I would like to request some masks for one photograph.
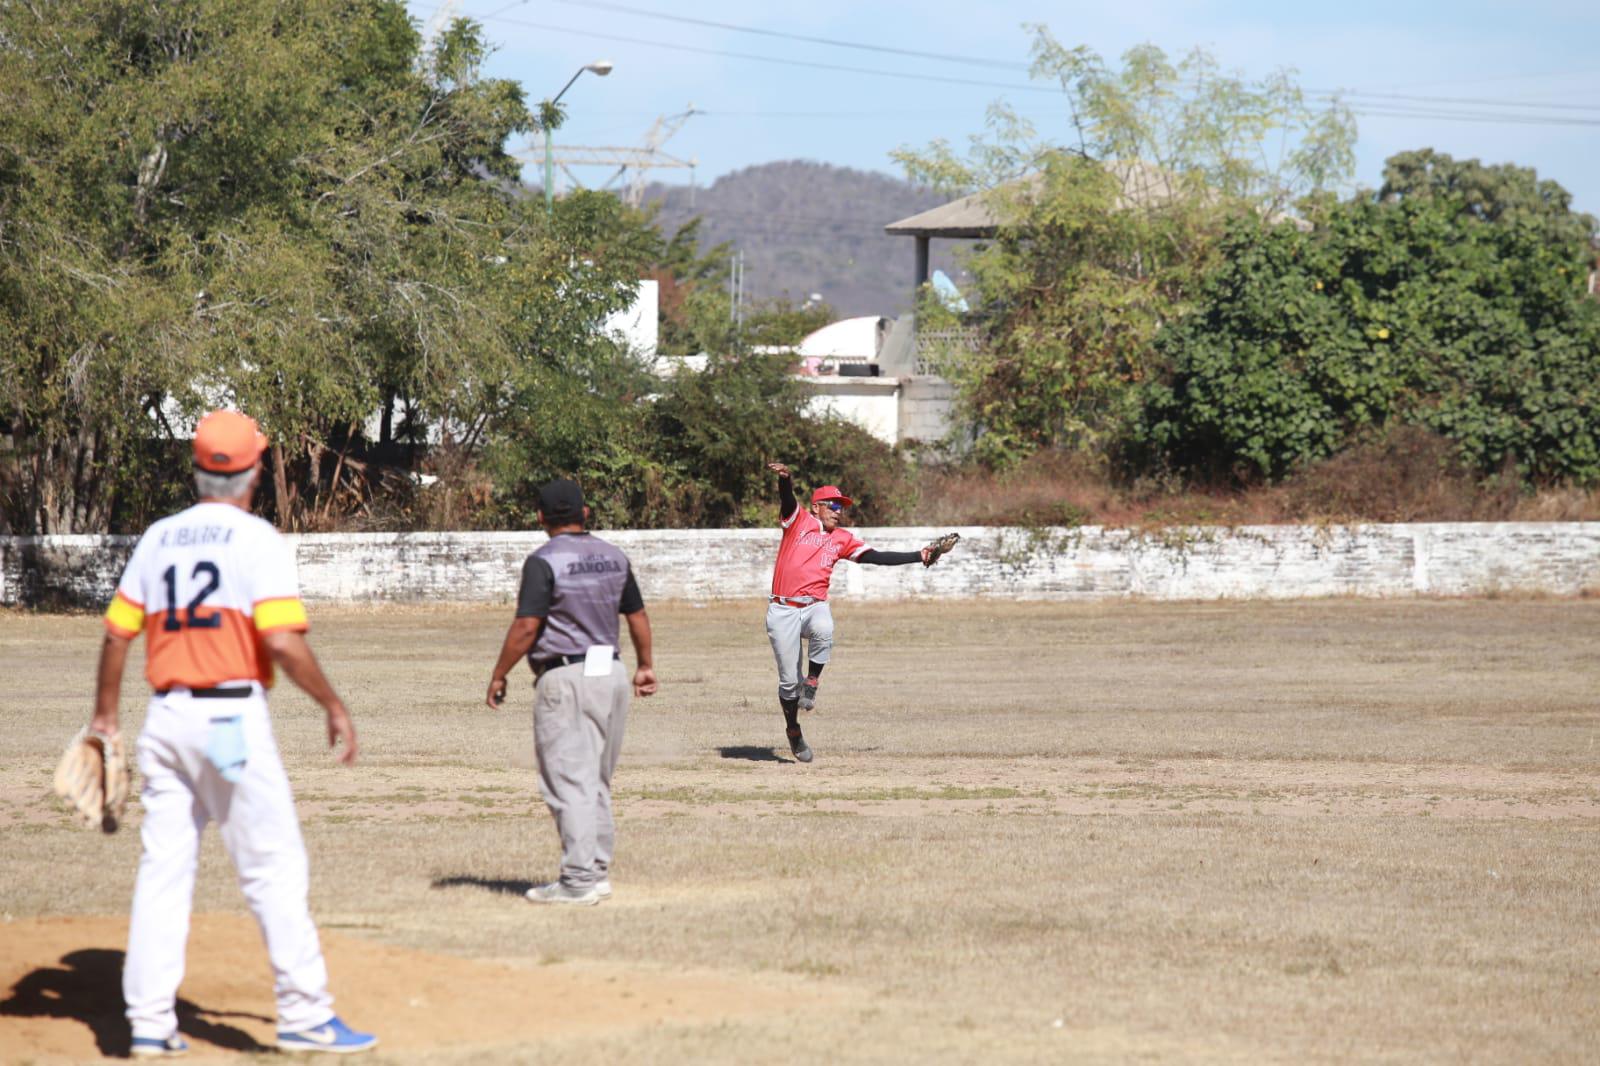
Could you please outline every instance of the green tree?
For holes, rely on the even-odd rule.
[[[0,170],[5,239],[0,245],[0,389],[14,448],[5,502],[14,526],[44,532],[104,529],[117,496],[151,473],[131,466],[150,435],[178,436],[164,416],[234,401],[257,413],[274,440],[276,500],[283,521],[305,520],[329,480],[322,453],[339,426],[347,439],[380,404],[383,385],[413,391],[422,404],[447,415],[464,389],[460,367],[503,335],[474,275],[506,233],[507,198],[478,174],[511,174],[499,144],[528,120],[514,85],[476,80],[474,35],[458,26],[431,79],[414,70],[418,40],[401,3],[378,1],[183,0],[148,6],[101,0],[66,0],[52,5],[10,4],[0,9]]]
[[[1584,295],[1593,220],[1551,209],[1567,199],[1528,170],[1497,167],[1498,191],[1486,198],[1480,182],[1425,182],[1323,206],[1310,233],[1244,216],[1235,220],[1223,245],[1220,264],[1204,281],[1197,312],[1162,334],[1159,344],[1173,369],[1147,390],[1144,439],[1176,465],[1215,476],[1278,477],[1395,424],[1424,426],[1454,441],[1465,463],[1488,475],[1512,462],[1534,483],[1600,481],[1600,306]],[[1390,175],[1418,172],[1409,164],[1421,158],[1448,169],[1449,157],[1410,152],[1391,162]]]
[[[486,45],[474,24],[458,20],[425,58],[403,5],[393,0],[182,0],[141,6],[110,0],[62,0],[54,5],[0,4],[0,11],[0,343],[0,529],[62,533],[138,525],[185,495],[184,420],[217,403],[236,403],[259,417],[273,441],[269,505],[283,526],[319,529],[365,506],[379,479],[372,463],[412,450],[444,481],[444,506],[416,496],[412,513],[388,512],[388,521],[504,525],[529,519],[532,486],[558,472],[592,479],[607,519],[709,522],[742,512],[744,491],[730,481],[711,504],[698,488],[723,453],[711,438],[671,439],[675,417],[736,420],[747,459],[761,451],[753,410],[823,433],[754,361],[665,387],[599,327],[632,300],[652,263],[682,270],[697,285],[702,328],[729,360],[753,343],[788,343],[827,312],[775,306],[747,317],[744,342],[730,333],[727,299],[690,229],[665,242],[648,217],[603,194],[576,192],[546,213],[542,199],[523,196],[505,140],[535,124],[514,84],[480,77]],[[796,456],[821,455],[856,431],[837,426],[815,447],[797,445]]]
[[[658,349],[662,354],[678,356],[710,352],[730,353],[748,346],[793,345],[834,319],[833,310],[824,304],[798,306],[784,297],[759,300],[743,311],[742,322],[733,314],[732,299],[726,288],[730,245],[723,241],[702,254],[697,248],[701,219],[696,217],[683,224],[664,245],[660,258],[648,274],[660,283],[660,337]],[[653,208],[646,217],[653,223],[657,212]]]
[[[895,153],[910,177],[955,193],[982,190],[997,221],[997,233],[970,261],[987,336],[985,351],[949,359],[944,369],[959,387],[967,416],[978,430],[978,455],[1001,465],[1048,446],[1103,452],[1128,435],[1137,412],[1137,386],[1163,370],[1153,343],[1159,328],[1182,317],[1197,280],[1210,264],[1227,218],[1246,212],[1277,218],[1290,203],[1343,181],[1352,167],[1354,128],[1347,109],[1310,107],[1286,72],[1255,82],[1222,72],[1208,54],[1198,49],[1175,63],[1153,45],[1131,49],[1115,70],[1089,48],[1065,48],[1043,27],[1035,27],[1033,76],[1060,83],[1075,144],[1044,140],[1009,108],[993,108],[987,135],[976,137],[964,158],[940,141],[925,150]]]
[[[650,411],[649,427],[679,511],[673,524],[704,526],[744,526],[770,523],[775,503],[773,484],[764,462],[780,458],[793,464],[809,484],[849,483],[862,502],[856,518],[867,523],[892,515],[903,502],[905,471],[888,447],[857,426],[835,418],[807,414],[808,393],[794,375],[791,355],[714,355],[703,372],[681,372],[665,382],[662,394]]]
[[[1592,215],[1572,211],[1570,194],[1556,181],[1539,178],[1534,170],[1509,164],[1485,165],[1476,160],[1459,160],[1430,148],[1396,154],[1386,161],[1378,199],[1385,203],[1420,200],[1443,199],[1456,203],[1461,211],[1477,220],[1504,225],[1535,224],[1556,246],[1591,239],[1600,226]]]
[[[652,267],[648,276],[658,281],[659,289],[659,331],[658,352],[674,356],[692,355],[709,350],[718,343],[723,325],[728,317],[728,299],[725,287],[728,275],[729,244],[723,241],[702,254],[698,248],[701,219],[696,216],[680,226],[665,244],[659,259]],[[653,222],[659,211],[659,205],[652,205],[649,217]]]

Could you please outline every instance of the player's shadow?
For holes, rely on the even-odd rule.
[[[457,875],[437,878],[431,884],[431,888],[438,889],[461,887],[471,887],[483,889],[492,893],[508,895],[524,895],[534,886],[535,882],[526,880],[484,878],[471,875]]]
[[[750,761],[787,763],[795,761],[781,756],[775,748],[768,746],[745,746],[724,746],[717,749],[720,756],[725,759],[740,759]]]
[[[8,997],[0,1002],[0,1016],[58,1019],[76,1021],[90,1028],[102,1057],[129,1057],[131,1036],[125,1016],[121,986],[124,952],[97,948],[70,952],[60,958],[61,967],[37,967],[17,981]],[[274,1019],[249,1013],[212,1011],[181,997],[176,1002],[179,1031],[220,1048],[247,1053],[263,1053],[271,1050],[242,1029],[214,1020],[222,1018],[245,1018],[270,1024]]]

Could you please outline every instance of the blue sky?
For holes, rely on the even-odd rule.
[[[1326,5],[1245,0],[1117,0],[1083,3],[810,0],[806,4],[719,0],[459,0],[456,11],[481,22],[496,50],[485,73],[519,81],[532,102],[555,93],[584,64],[603,58],[616,64],[608,78],[585,74],[563,98],[570,111],[559,144],[638,145],[656,117],[697,109],[664,150],[697,163],[694,180],[702,186],[729,172],[764,162],[802,159],[899,174],[888,152],[943,137],[958,145],[982,128],[986,106],[1001,98],[1035,121],[1042,135],[1067,135],[1060,95],[1029,91],[1025,67],[1031,38],[1023,24],[1043,22],[1064,45],[1086,44],[1110,59],[1136,44],[1151,42],[1175,54],[1203,45],[1228,69],[1256,78],[1283,66],[1296,69],[1302,87],[1437,99],[1363,98],[1356,183],[1376,186],[1385,157],[1398,151],[1427,146],[1461,157],[1531,166],[1571,191],[1578,210],[1600,212],[1600,3],[1536,0],[1512,3],[1356,0]],[[651,17],[646,12],[793,35],[994,60],[1013,69],[882,53]],[[796,62],[989,83],[972,85],[806,67]],[[440,6],[437,0],[407,0],[420,25]],[[658,180],[687,182],[687,171],[663,171]],[[585,182],[603,182],[606,172],[588,169]],[[1520,117],[1522,121],[1481,121],[1488,115]]]

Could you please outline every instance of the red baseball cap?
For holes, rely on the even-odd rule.
[[[829,485],[824,485],[814,491],[811,498],[811,503],[819,503],[831,500],[837,500],[842,502],[844,506],[853,506],[853,499],[843,494],[837,486]]]
[[[255,464],[268,443],[254,419],[239,412],[230,410],[215,410],[203,417],[196,428],[193,442],[194,462],[197,467],[208,472],[229,474],[242,472]]]

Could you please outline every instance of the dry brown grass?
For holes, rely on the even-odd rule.
[[[1600,810],[1598,602],[1502,601],[1178,605],[838,604],[840,646],[806,730],[819,755],[810,767],[786,761],[759,604],[655,608],[663,694],[635,704],[618,785],[620,844],[614,901],[589,911],[548,913],[474,884],[548,877],[559,849],[532,780],[526,683],[498,715],[479,702],[506,611],[315,611],[313,642],[356,713],[366,754],[354,772],[329,766],[308,701],[280,692],[275,715],[312,851],[313,905],[324,928],[383,943],[530,966],[594,962],[666,972],[705,972],[843,994],[848,1002],[705,1024],[643,1028],[425,1056],[435,1062],[972,1062],[976,1061],[1593,1062],[1600,1054]],[[6,918],[118,912],[129,898],[138,844],[131,832],[107,840],[71,829],[43,795],[58,747],[86,714],[98,625],[92,618],[1,614],[0,850]],[[215,837],[208,838],[197,908],[244,911]],[[130,683],[126,705],[135,725],[141,700]]]
[[[1130,483],[1111,477],[1104,466],[1089,456],[1042,451],[1012,470],[997,473],[970,466],[924,471],[917,499],[906,520],[925,525],[1093,525],[1145,528],[1182,524],[1232,525],[1302,523],[1488,521],[1591,521],[1600,519],[1600,491],[1560,487],[1524,492],[1515,471],[1483,480],[1459,467],[1450,442],[1420,429],[1405,427],[1299,471],[1277,484],[1244,488],[1195,486],[1174,478],[1142,478]]]

